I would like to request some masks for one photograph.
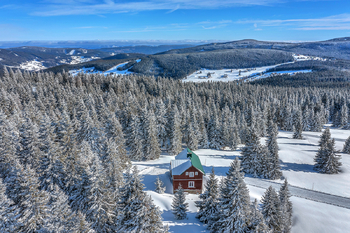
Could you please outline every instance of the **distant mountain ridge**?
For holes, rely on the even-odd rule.
[[[324,58],[328,60],[327,64],[324,62],[298,62],[298,67],[305,67],[322,69],[325,65],[328,70],[332,65],[337,66],[337,69],[349,69],[348,62],[350,59],[350,37],[345,37],[341,38],[336,38],[324,41],[310,42],[286,42],[264,41],[249,39],[218,43],[212,43],[194,46],[190,45],[162,45],[156,46],[142,45],[119,47],[110,47],[98,49],[74,48],[54,48],[32,47],[25,46],[8,49],[0,49],[0,65],[19,67],[26,69],[29,65],[23,67],[23,63],[30,61],[41,61],[44,67],[49,67],[48,71],[58,72],[65,71],[87,67],[94,67],[96,70],[105,71],[123,62],[129,62],[128,67],[131,72],[150,75],[168,77],[179,79],[184,77],[202,68],[213,69],[221,69],[226,68],[230,69],[239,68],[257,67],[263,65],[273,65],[285,62],[293,61],[292,54],[299,54]],[[140,62],[135,63],[135,60],[142,58]],[[332,64],[328,61],[334,61]]]
[[[148,46],[135,46],[117,47],[96,49],[78,48],[53,48],[30,46],[24,46],[5,49],[0,49],[0,65],[9,67],[26,69],[26,63],[34,61],[41,63],[44,68],[52,67],[64,64],[76,64],[90,61],[91,60],[101,59],[119,54],[127,54],[132,53],[141,54],[152,54],[162,52],[173,49],[179,49],[193,46],[188,44],[189,45],[170,45]]]

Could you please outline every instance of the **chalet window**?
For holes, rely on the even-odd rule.
[[[186,175],[188,175],[188,172],[186,172]]]
[[[198,175],[198,172],[195,172],[195,175]]]
[[[194,177],[194,172],[190,172],[189,177]]]
[[[190,188],[194,188],[195,186],[195,185],[194,181],[189,181],[188,186]]]

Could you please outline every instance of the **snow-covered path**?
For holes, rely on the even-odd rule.
[[[289,189],[292,195],[297,197],[306,199],[314,201],[337,206],[345,208],[350,209],[350,198],[344,197],[339,196],[327,193],[325,193],[313,190],[302,188],[290,185],[289,184]],[[266,189],[270,186],[271,186],[276,189],[274,190],[279,190],[281,185],[280,183],[275,182],[267,180],[257,179],[258,178],[245,177],[245,181],[247,185],[254,186],[260,188]]]

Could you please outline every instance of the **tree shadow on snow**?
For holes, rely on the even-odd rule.
[[[172,194],[173,192],[172,183],[169,171],[165,172],[167,173],[159,174],[141,174],[143,181],[144,186],[145,186],[144,190],[147,191],[155,191],[156,185],[155,187],[155,182],[158,176],[163,183],[166,188],[165,193]]]
[[[318,173],[312,168],[315,166],[308,164],[303,164],[293,163],[289,163],[281,162],[281,170],[288,170],[305,172],[312,173]]]
[[[291,145],[300,146],[313,146],[313,147],[316,145],[309,143],[293,143],[287,142],[289,143],[278,143],[281,144]]]
[[[207,176],[212,172],[212,168],[214,168],[215,175],[220,176],[226,176],[227,171],[228,173],[230,163],[228,161],[228,166],[222,167],[211,166],[207,166],[203,165],[203,168]]]

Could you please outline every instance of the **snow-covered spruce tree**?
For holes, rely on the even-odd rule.
[[[50,207],[51,216],[49,220],[45,224],[45,228],[49,230],[49,232],[69,232],[73,230],[76,223],[76,220],[72,211],[71,210],[70,206],[68,204],[68,198],[64,192],[56,185],[55,185],[52,192],[50,194],[49,209]]]
[[[50,194],[43,190],[39,190],[39,182],[36,177],[33,169],[28,167],[24,170],[19,171],[19,175],[24,179],[21,179],[20,187],[22,187],[20,191],[24,191],[17,195],[22,196],[18,199],[22,200],[19,204],[19,211],[17,220],[20,226],[18,230],[20,232],[45,232],[48,230],[44,224],[49,221],[52,216],[49,205]]]
[[[127,135],[128,141],[127,145],[129,149],[130,158],[139,161],[143,159],[144,157],[142,146],[143,144],[143,136],[142,138],[143,133],[141,129],[140,121],[138,116],[134,113],[131,117],[127,130]]]
[[[13,128],[10,124],[2,110],[0,108],[0,178],[5,179],[10,173],[14,164],[14,159],[16,156],[16,141],[14,136],[15,132]]]
[[[79,211],[78,212],[74,214],[75,220],[76,221],[74,227],[71,232],[76,233],[94,233],[96,232],[92,229],[91,228],[91,223],[87,222],[85,219],[85,215]]]
[[[282,175],[281,168],[279,162],[278,148],[277,139],[278,130],[277,125],[271,120],[270,119],[269,124],[267,130],[268,137],[266,142],[268,150],[268,154],[266,164],[267,164],[266,168],[262,171],[264,173],[264,177],[272,180],[279,179]]]
[[[227,233],[239,233],[246,232],[248,228],[249,224],[250,204],[249,192],[243,179],[244,175],[240,166],[240,161],[237,157],[231,164],[230,168],[224,181],[224,185],[221,191],[221,196],[219,205],[220,207],[220,215],[219,219],[210,230],[212,232]]]
[[[198,148],[198,140],[197,136],[198,137],[195,131],[195,129],[192,122],[190,122],[189,129],[188,137],[188,141],[187,145],[189,149],[193,150],[197,150]]]
[[[118,194],[119,189],[123,183],[123,172],[121,168],[125,165],[122,164],[122,159],[121,159],[119,154],[118,153],[117,146],[113,139],[105,139],[103,143],[104,143],[102,154],[101,161],[106,173],[108,182],[109,182],[108,187],[111,191],[115,193],[115,195],[119,195]]]
[[[348,123],[348,108],[346,104],[345,102],[341,108],[341,110],[339,116],[339,126],[342,127],[346,127],[346,126]]]
[[[254,199],[256,200],[252,203],[251,208],[249,219],[250,222],[249,223],[248,229],[250,229],[246,232],[257,233],[269,233],[271,232],[269,228],[266,224],[265,220],[260,210],[259,209],[257,199]]]
[[[117,118],[114,113],[107,117],[105,128],[106,136],[107,138],[112,140],[115,144],[116,148],[116,152],[119,156],[121,160],[121,165],[120,163],[121,168],[125,168],[129,166],[130,162],[129,158],[126,153],[125,144],[125,140],[124,135],[121,124]]]
[[[326,128],[324,132],[322,133],[321,138],[319,142],[319,146],[320,146],[314,160],[315,162],[314,168],[315,170],[320,172],[321,173],[332,174],[336,174],[340,172],[340,168],[341,164],[342,163],[338,161],[341,159],[341,156],[336,154],[335,145],[335,140],[330,138],[332,137],[331,136],[329,128]]]
[[[199,132],[200,130],[199,137],[200,135],[198,142],[198,146],[204,149],[207,149],[208,147],[208,136],[205,124],[202,113],[202,110],[199,110],[198,112]]]
[[[64,165],[59,151],[58,146],[55,142],[53,142],[54,136],[51,131],[52,130],[48,124],[49,122],[44,118],[40,127],[40,133],[39,140],[42,152],[39,158],[39,165],[37,170],[39,177],[40,185],[40,189],[50,192],[54,190],[54,185],[57,185],[62,188],[66,188],[64,183],[64,179],[66,176],[64,169]]]
[[[30,166],[34,168],[35,169],[37,169],[38,165],[38,161],[40,153],[38,139],[38,129],[34,123],[28,118],[25,118],[25,120],[22,124],[19,129],[19,146],[17,150],[17,156],[22,164],[25,166]]]
[[[198,197],[202,200],[195,202],[197,208],[199,208],[198,213],[197,211],[196,217],[202,222],[206,224],[211,225],[211,223],[215,223],[218,219],[219,215],[218,196],[219,192],[218,187],[218,181],[214,173],[214,168],[212,168],[212,172],[209,177],[209,181],[206,183],[205,187],[205,191]]]
[[[57,123],[55,131],[55,142],[57,143],[59,154],[58,158],[60,163],[62,163],[63,168],[64,172],[59,174],[58,174],[57,178],[61,179],[57,183],[62,190],[66,190],[67,179],[68,174],[71,178],[75,169],[71,166],[75,166],[77,155],[79,153],[77,145],[76,136],[73,126],[70,121],[68,116],[64,113],[64,117]]]
[[[142,121],[143,139],[142,138],[143,146],[143,150],[144,156],[146,160],[151,160],[158,159],[160,155],[161,151],[159,146],[157,129],[155,116],[152,110],[143,109],[141,112],[142,116],[141,117]]]
[[[172,203],[172,212],[176,220],[182,220],[186,218],[187,217],[188,205],[189,205],[186,201],[186,195],[180,183],[180,184],[174,195]]]
[[[246,133],[246,145],[242,150],[241,155],[242,153],[241,161],[242,159],[242,168],[245,173],[252,174],[255,176],[259,176],[263,175],[264,170],[267,165],[267,157],[268,151],[266,147],[260,144],[260,140],[255,131],[254,126],[253,128],[249,128]]]
[[[283,221],[281,212],[280,201],[278,196],[276,192],[272,186],[270,186],[265,192],[261,199],[262,207],[262,213],[269,228],[271,228],[273,232],[280,232],[282,228],[282,225]]]
[[[90,177],[91,182],[88,199],[89,199],[89,205],[87,211],[85,212],[86,216],[86,220],[91,223],[91,228],[98,232],[110,232],[114,230],[114,221],[116,205],[115,200],[110,189],[108,185],[109,180],[107,179],[106,174],[101,164],[100,160],[96,154],[92,152],[91,164],[87,170]]]
[[[12,200],[8,198],[5,192],[6,192],[6,187],[1,178],[0,179],[0,231],[5,233],[16,232],[17,227],[19,226],[16,219],[16,215],[17,215],[19,210],[17,205],[14,204]]]
[[[222,136],[222,145],[225,146],[229,146],[230,142],[230,138],[232,133],[232,129],[230,125],[230,117],[231,113],[228,107],[229,106],[225,106],[225,107],[222,112],[221,121],[221,129],[220,129]]]
[[[145,205],[148,209],[144,221],[141,232],[150,233],[168,233],[168,228],[165,226],[163,226],[162,217],[161,218],[162,211],[158,208],[160,207],[155,206],[151,197],[147,195],[145,199]]]
[[[115,224],[117,232],[143,232],[148,233],[157,232],[162,232],[165,230],[160,222],[160,212],[143,190],[144,187],[141,181],[141,178],[138,173],[137,167],[136,166],[132,168],[133,172],[132,175],[129,170],[126,174],[126,178],[124,186],[120,189],[121,194],[119,203],[118,204],[118,210],[119,214]]]
[[[166,188],[164,185],[164,183],[160,180],[158,176],[157,177],[157,178],[155,182],[155,187],[156,185],[155,191],[160,194],[163,194],[165,192]]]
[[[181,131],[181,121],[178,109],[177,108],[174,104],[173,109],[170,113],[170,116],[168,116],[168,131],[169,143],[167,149],[168,153],[171,155],[176,155],[181,152],[181,145],[182,141],[181,140],[182,136]]]
[[[208,123],[208,128],[207,130],[208,134],[209,148],[217,149],[221,149],[222,145],[222,140],[221,129],[218,117],[216,110],[215,109],[212,113],[212,115],[209,122]],[[212,105],[212,109],[215,107],[214,102]]]
[[[350,154],[350,136],[346,139],[342,152],[345,153]]]
[[[69,203],[73,212],[81,211],[84,215],[89,208],[90,199],[89,201],[91,179],[91,175],[89,172],[89,167],[91,163],[92,153],[93,153],[89,144],[85,141],[81,144],[82,149],[79,155],[78,160],[76,164],[76,170],[78,175],[77,178],[79,179],[74,179],[69,188]]]
[[[283,185],[281,187],[278,194],[279,196],[281,213],[282,215],[282,222],[281,229],[283,233],[288,233],[291,231],[292,223],[292,214],[293,210],[292,203],[290,200],[291,195],[288,188],[288,183],[286,178],[285,181]]]
[[[303,138],[302,135],[303,128],[301,114],[299,110],[298,110],[294,113],[293,120],[293,126],[294,130],[293,139],[301,139]]]
[[[161,99],[157,99],[156,104],[156,109],[155,113],[157,124],[156,122],[158,132],[157,133],[160,147],[164,147],[166,142],[166,110],[165,105]]]

